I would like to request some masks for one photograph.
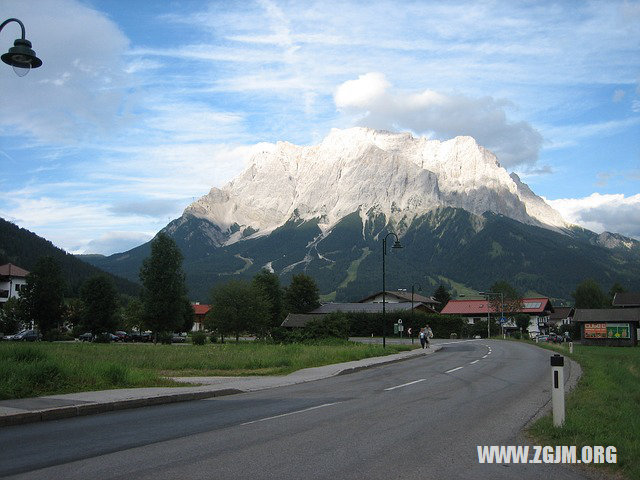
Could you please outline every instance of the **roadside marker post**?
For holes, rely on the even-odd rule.
[[[569,353],[572,354],[573,354],[573,342],[569,342]]]
[[[552,374],[552,398],[553,420],[554,427],[562,427],[564,423],[565,417],[564,383],[564,357],[558,354],[554,354],[550,359]]]

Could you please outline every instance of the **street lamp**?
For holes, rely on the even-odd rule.
[[[21,28],[21,38],[14,41],[14,46],[9,48],[8,52],[1,56],[2,61],[7,64],[12,66],[16,74],[21,77],[25,76],[32,68],[39,68],[42,64],[42,60],[40,60],[32,49],[32,45],[30,41],[26,40],[25,35],[25,29],[24,25],[19,19],[13,18],[9,18],[0,25],[0,32],[9,22],[15,22],[19,24]]]
[[[386,276],[385,265],[385,258],[387,254],[387,238],[391,235],[395,237],[395,241],[391,249],[398,249],[403,248],[399,241],[398,237],[394,232],[389,232],[383,239],[382,271],[383,289],[383,299],[382,322],[383,344],[383,348],[386,348],[386,327],[385,323],[386,309],[386,281],[385,274]]]
[[[490,337],[490,312],[489,297],[494,294],[495,296],[500,295],[501,301],[501,329],[502,327],[502,318],[504,318],[504,296],[502,292],[477,292],[481,295],[485,295],[487,302],[487,306],[488,314],[487,312],[488,324],[488,340]]]

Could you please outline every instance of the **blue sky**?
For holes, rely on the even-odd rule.
[[[261,1],[231,1],[2,0],[2,17],[19,17],[44,66],[19,79],[4,63],[0,69],[0,216],[37,233],[69,251],[107,254],[124,251],[149,239],[195,199],[237,176],[260,142],[317,143],[332,129],[362,125],[442,139],[469,134],[497,154],[500,161],[558,209],[566,219],[596,231],[608,230],[640,238],[640,1],[533,2]],[[20,34],[17,24],[9,24],[0,34],[0,46],[4,52]]]

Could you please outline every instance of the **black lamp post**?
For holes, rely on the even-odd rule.
[[[387,238],[391,235],[395,237],[395,241],[392,248],[395,249],[403,248],[399,241],[398,237],[395,233],[389,232],[383,239],[382,271],[383,289],[383,299],[382,322],[383,344],[383,348],[386,348],[386,324],[385,320],[386,312],[386,297],[385,258],[387,254]]]
[[[9,48],[8,52],[1,56],[2,61],[7,64],[12,66],[16,74],[21,77],[26,75],[32,68],[39,68],[42,64],[42,60],[40,60],[32,49],[32,45],[30,41],[26,40],[25,35],[25,29],[24,25],[19,19],[13,18],[9,18],[0,25],[0,32],[9,22],[15,22],[19,24],[21,28],[21,38],[14,41],[14,46]]]

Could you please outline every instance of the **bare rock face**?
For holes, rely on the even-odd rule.
[[[381,213],[402,233],[402,225],[409,225],[413,219],[441,207],[461,208],[478,215],[490,211],[524,223],[561,231],[568,226],[558,213],[514,174],[510,175],[499,163],[495,155],[481,146],[472,137],[459,137],[443,142],[422,137],[416,138],[407,133],[393,133],[363,128],[352,128],[344,130],[335,129],[317,146],[298,146],[285,142],[278,142],[253,157],[244,172],[221,189],[216,188],[186,208],[183,215],[206,220],[219,227],[212,234],[218,244],[231,244],[243,239],[267,234],[288,221],[294,215],[302,220],[319,219],[319,227],[326,233],[344,217],[358,211],[365,226],[369,212]]]

